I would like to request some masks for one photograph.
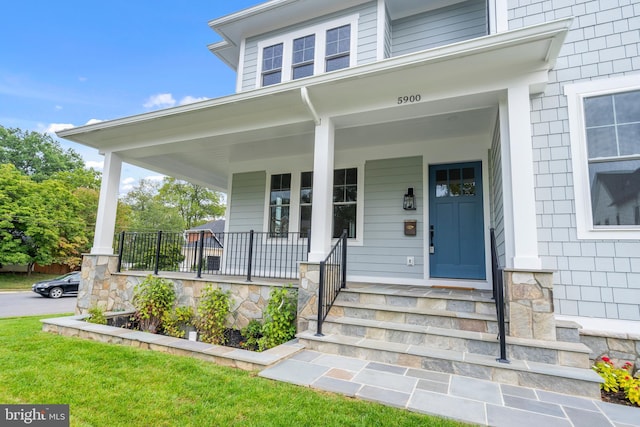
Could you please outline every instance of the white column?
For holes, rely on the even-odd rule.
[[[333,182],[334,160],[334,144],[335,128],[333,122],[328,118],[322,118],[321,123],[316,126],[314,148],[313,191],[311,234],[311,246],[308,258],[310,262],[319,262],[324,260],[331,249],[333,213]]]
[[[531,129],[529,87],[524,84],[519,86],[510,87],[507,91],[506,105],[501,104],[501,126],[503,174],[503,183],[505,226],[505,231],[508,236],[507,241],[507,268],[537,270],[541,269],[541,261],[538,254],[538,246],[536,214],[532,140]]]
[[[121,171],[122,161],[118,155],[108,151],[105,155],[104,166],[100,191],[98,208],[93,246],[90,254],[113,255],[113,241],[115,230],[116,215]]]

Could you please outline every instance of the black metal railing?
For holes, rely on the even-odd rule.
[[[294,279],[298,277],[298,262],[307,260],[308,246],[306,239],[301,238],[300,233],[289,233],[275,236],[271,233],[250,231],[245,232],[213,233],[204,229],[195,233],[155,232],[121,232],[117,239],[118,271],[151,271],[155,274],[162,271],[193,273],[199,278],[204,274],[211,274],[235,276],[245,276],[248,282],[254,277],[286,279]]]
[[[347,239],[348,231],[344,230],[338,241],[334,246],[324,261],[320,262],[318,300],[317,336],[322,336],[322,325],[341,289],[346,288]]]
[[[495,231],[492,227],[490,231],[492,266],[493,288],[493,299],[495,300],[498,325],[498,338],[500,346],[500,355],[497,361],[504,363],[510,363],[507,358],[506,349],[506,340],[505,313],[503,271],[499,264],[496,244]]]

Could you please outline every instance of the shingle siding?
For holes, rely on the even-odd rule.
[[[543,95],[532,97],[531,109],[538,224],[539,249],[544,268],[555,269],[555,289],[556,309],[560,314],[640,320],[640,241],[577,240],[573,181],[567,107],[567,100],[563,93],[564,84],[623,75],[637,74],[640,81],[640,4],[635,0],[508,0],[509,29],[513,29],[572,16],[574,21],[554,68],[549,75],[550,81]]]

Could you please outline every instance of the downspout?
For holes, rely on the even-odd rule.
[[[317,113],[310,99],[307,87],[303,86],[302,88],[301,86],[301,97],[303,102],[307,108],[313,119],[317,127],[321,124],[321,119]]]

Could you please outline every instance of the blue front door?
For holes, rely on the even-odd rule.
[[[429,171],[429,239],[430,278],[485,279],[485,251],[481,162],[462,163],[430,166]]]

